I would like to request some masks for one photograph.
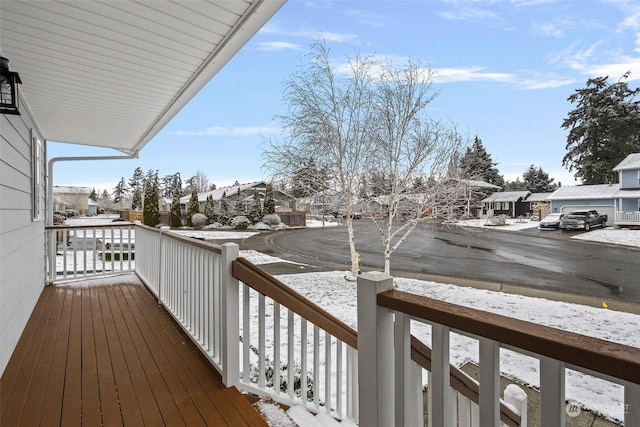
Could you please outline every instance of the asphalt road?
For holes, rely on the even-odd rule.
[[[533,231],[507,232],[481,228],[462,229],[454,226],[445,227],[432,224],[421,224],[391,257],[392,275],[444,276],[503,284],[601,298],[611,298],[640,304],[640,251],[624,247],[599,244],[568,239],[568,234],[560,231],[545,232]],[[285,258],[324,267],[349,269],[350,261],[346,226],[285,231],[271,235],[267,241],[272,251]],[[360,254],[363,270],[383,270],[382,244],[376,228],[369,220],[355,221],[357,250]]]

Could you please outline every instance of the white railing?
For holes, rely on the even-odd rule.
[[[287,404],[301,404],[314,412],[325,412],[336,418],[348,418],[357,422],[358,417],[357,338],[356,332],[322,309],[243,258],[234,261],[233,275],[245,283],[242,287],[242,347],[240,388],[261,395],[268,394],[277,401]]]
[[[414,374],[410,353],[410,320],[431,324],[432,353],[429,386],[429,426],[474,425],[454,407],[455,397],[451,391],[449,353],[449,336],[454,332],[472,337],[479,342],[480,380],[478,417],[480,427],[500,425],[499,370],[499,354],[501,347],[537,358],[540,364],[540,426],[564,426],[567,407],[564,394],[565,384],[565,369],[575,370],[619,384],[624,388],[624,426],[640,426],[640,349],[577,334],[402,292],[392,289],[392,279],[380,273],[366,273],[358,278],[358,307],[360,388],[373,390],[370,394],[360,396],[361,421],[368,426],[405,425],[424,426],[422,414],[407,408],[407,397],[416,391],[412,384]],[[396,384],[393,391],[385,384]]]
[[[130,272],[134,270],[135,262],[135,235],[134,224],[128,223],[119,223],[115,224],[90,226],[53,226],[45,228],[48,249],[47,276],[47,282],[52,283],[68,280],[89,278],[105,276],[118,272]]]
[[[138,255],[136,265],[136,273],[199,347],[221,374],[225,385],[234,386],[262,396],[270,396],[275,400],[289,405],[302,404],[312,411],[326,411],[335,417],[357,419],[357,396],[356,335],[354,331],[246,260],[238,257],[238,245],[229,243],[220,246],[144,226],[137,226]]]
[[[199,347],[220,373],[224,373],[224,362],[222,358],[222,330],[224,326],[221,299],[222,247],[146,226],[137,226],[138,252],[136,266],[136,272],[139,277]]]
[[[615,220],[614,225],[640,225],[640,212],[636,211],[637,212],[626,212],[617,211],[615,214]]]

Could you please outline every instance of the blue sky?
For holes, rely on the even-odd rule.
[[[608,75],[613,81],[630,70],[629,86],[636,88],[640,79],[640,2],[620,0],[543,0],[315,1],[289,0],[271,20],[141,152],[138,160],[57,163],[54,170],[54,185],[81,185],[111,192],[122,176],[128,179],[138,165],[144,170],[158,169],[161,176],[180,172],[184,179],[202,170],[218,187],[268,178],[263,169],[262,150],[265,138],[279,134],[279,124],[274,118],[286,110],[282,102],[282,85],[299,64],[314,39],[322,36],[330,48],[336,67],[357,53],[390,59],[395,65],[402,65],[409,57],[431,67],[438,75],[433,87],[440,93],[428,109],[433,118],[449,120],[471,140],[477,134],[506,180],[514,180],[532,164],[543,169],[564,185],[575,185],[574,177],[562,165],[567,133],[560,125],[573,106],[566,100],[576,89],[584,88],[588,78]],[[119,154],[113,151],[66,144],[49,143],[48,157]]]

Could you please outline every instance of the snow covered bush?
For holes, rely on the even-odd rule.
[[[242,216],[237,216],[232,219],[230,224],[233,229],[247,229],[247,228],[251,223],[251,221],[245,216],[240,215]]]
[[[199,213],[197,213],[192,215],[191,220],[193,227],[201,227],[207,225],[208,221],[208,219],[206,215]]]
[[[274,226],[279,224],[281,221],[279,215],[275,214],[268,214],[263,217],[262,222],[270,226]]]
[[[205,230],[214,229],[222,229],[223,227],[224,226],[220,223],[218,222],[214,222],[204,227]]]
[[[64,224],[65,220],[66,220],[66,216],[58,214],[54,214],[53,217],[53,225],[60,225]]]

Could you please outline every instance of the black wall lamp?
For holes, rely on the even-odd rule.
[[[22,83],[18,73],[9,71],[9,60],[4,57],[0,57],[0,114],[9,114],[20,115],[19,108],[19,104],[18,85]]]

